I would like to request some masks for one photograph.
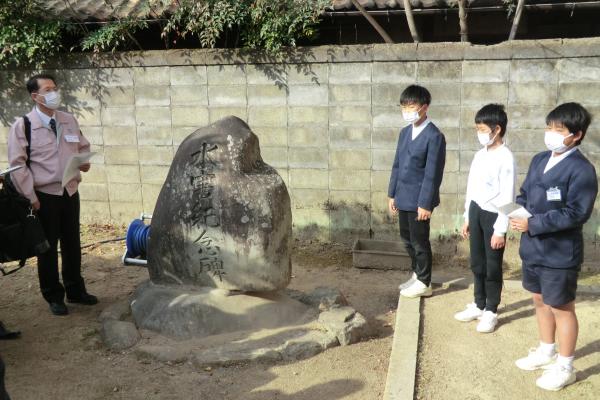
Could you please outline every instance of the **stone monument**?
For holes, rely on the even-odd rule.
[[[366,322],[364,317],[349,307],[343,295],[334,289],[318,288],[310,294],[285,290],[291,278],[291,254],[292,224],[290,198],[284,182],[275,169],[264,163],[261,157],[258,139],[245,122],[235,117],[227,117],[188,136],[180,145],[158,198],[153,214],[147,250],[150,280],[139,286],[126,304],[115,304],[102,314],[102,337],[109,348],[120,349],[131,347],[142,337],[146,344],[138,347],[138,353],[164,360],[188,359],[199,365],[223,364],[251,359],[274,360],[304,358],[335,345],[355,343],[365,332]],[[150,336],[160,334],[159,345],[153,345]]]
[[[291,276],[291,243],[292,225],[290,200],[285,184],[275,169],[263,162],[260,153],[258,138],[243,121],[235,117],[229,117],[213,125],[197,130],[181,143],[156,203],[148,246],[148,266],[151,280],[155,283],[184,284],[242,291],[271,291],[286,288]]]

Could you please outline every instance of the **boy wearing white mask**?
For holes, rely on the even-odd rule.
[[[11,173],[11,179],[18,191],[30,200],[32,208],[38,215],[50,247],[48,251],[38,256],[38,274],[42,295],[49,304],[51,312],[55,315],[66,315],[69,311],[64,303],[65,292],[68,302],[89,305],[98,303],[96,297],[87,293],[81,273],[81,257],[79,223],[80,215],[78,187],[82,177],[78,176],[62,186],[62,177],[68,160],[73,154],[89,151],[90,144],[81,133],[79,126],[73,115],[58,110],[61,100],[55,78],[47,74],[39,74],[30,78],[26,85],[35,106],[26,116],[17,119],[10,129],[8,139],[8,159],[11,166],[25,166]],[[61,247],[63,285],[59,280],[57,247],[59,239]],[[84,164],[79,168],[83,173],[89,170],[91,164]],[[28,141],[26,132],[31,135]]]
[[[477,112],[475,118],[478,139],[483,148],[476,153],[470,167],[466,193],[464,223],[461,232],[463,238],[470,238],[470,263],[474,278],[474,302],[467,305],[466,309],[455,314],[455,319],[464,322],[479,320],[476,330],[482,333],[493,332],[498,322],[497,309],[501,299],[502,281],[502,267],[505,239],[509,221],[507,216],[498,212],[497,208],[514,201],[516,178],[516,168],[513,155],[504,142],[507,124],[507,116],[503,106],[498,104],[488,104]]]
[[[575,311],[575,301],[578,273],[583,260],[583,238],[582,227],[592,213],[598,189],[595,168],[578,149],[584,138],[592,118],[589,112],[578,103],[565,103],[552,110],[546,118],[545,144],[549,150],[538,154],[533,158],[527,175],[516,201],[532,215],[529,219],[510,219],[511,228],[521,232],[520,254],[522,261],[522,286],[531,292],[536,313],[540,343],[538,347],[530,351],[529,355],[516,361],[517,367],[526,370],[546,369],[536,382],[539,388],[556,391],[576,381],[576,377],[573,362],[578,332],[578,323]],[[557,334],[560,348],[557,357],[554,342]]]
[[[401,93],[400,102],[403,117],[409,124],[400,131],[394,162],[392,168],[388,191],[388,206],[390,213],[399,215],[400,236],[411,259],[413,273],[408,281],[400,285],[400,295],[408,297],[432,296],[431,282],[432,260],[431,245],[429,239],[431,214],[440,202],[439,190],[442,180],[445,161],[446,142],[443,133],[426,117],[432,97],[426,88],[412,84]]]

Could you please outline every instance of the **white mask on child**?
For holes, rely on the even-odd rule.
[[[403,118],[406,122],[413,123],[417,121],[420,117],[418,113],[418,111],[404,111],[402,112]]]
[[[567,150],[569,146],[565,145],[563,141],[574,133],[570,133],[567,137],[562,135],[558,132],[554,131],[546,131],[545,134],[544,141],[547,148],[551,151],[557,153],[561,153]]]
[[[402,111],[403,118],[406,122],[411,123],[413,123],[419,120],[420,118],[419,112],[422,108],[422,107],[415,111]]]
[[[480,144],[485,147],[489,146],[490,145],[495,141],[497,134],[490,138],[490,133],[492,132],[477,132],[478,139]]]

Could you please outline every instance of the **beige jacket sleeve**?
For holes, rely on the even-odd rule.
[[[34,188],[34,180],[30,169],[26,167],[27,154],[26,153],[27,141],[25,136],[24,123],[23,118],[18,118],[16,122],[10,127],[8,138],[8,159],[10,167],[19,166],[24,167],[11,173],[11,178],[17,190],[23,195],[29,199],[32,204],[38,201]]]

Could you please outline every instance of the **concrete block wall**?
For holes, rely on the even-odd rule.
[[[288,186],[292,202],[294,228],[297,236],[350,243],[356,237],[396,238],[398,234],[397,221],[387,214],[387,187],[399,130],[404,125],[399,108],[399,95],[406,86],[416,82],[427,86],[433,95],[430,116],[447,136],[447,159],[440,206],[432,215],[433,234],[447,235],[455,232],[462,222],[465,187],[471,159],[479,147],[474,130],[473,115],[484,104],[495,101],[506,105],[509,118],[507,142],[516,155],[521,183],[532,155],[543,149],[544,115],[559,102],[579,101],[597,116],[581,149],[596,164],[600,157],[600,39],[520,41],[493,46],[476,46],[460,43],[440,43],[321,47],[295,50],[282,58],[270,58],[260,54],[227,50],[204,50],[125,53],[89,58],[82,56],[55,61],[48,72],[55,73],[64,91],[67,109],[76,114],[97,155],[80,188],[83,220],[128,222],[142,211],[151,212],[179,143],[194,130],[232,114],[247,121],[260,140],[263,158],[278,170]],[[9,124],[32,106],[23,87],[26,79],[34,71],[0,70],[0,88],[3,100],[0,109],[0,162],[6,162],[6,138]],[[595,238],[600,220],[597,210],[585,230],[589,238]]]

